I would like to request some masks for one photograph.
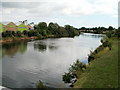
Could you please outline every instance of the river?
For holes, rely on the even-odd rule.
[[[90,52],[90,50],[95,50],[101,43],[100,41],[102,37],[102,35],[95,34],[91,34],[85,33],[87,34],[82,34],[73,38],[50,38],[41,40],[27,41],[28,42],[23,41],[15,43],[7,44],[3,45],[2,52],[2,85],[9,88],[35,88],[36,83],[40,80],[46,85],[49,87],[58,88],[64,88],[69,86],[63,82],[62,79],[62,74],[63,76],[64,72],[67,72],[70,65],[78,59],[86,64],[88,63],[87,58],[89,57],[87,57]]]

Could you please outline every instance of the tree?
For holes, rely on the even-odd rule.
[[[86,30],[86,28],[85,27],[81,27],[80,30]]]
[[[61,36],[65,36],[63,37],[69,36],[69,35],[65,28],[63,27],[59,27],[59,35]]]
[[[111,26],[109,26],[108,29],[110,31],[111,31],[115,29]]]
[[[34,25],[34,29],[37,30],[38,28],[37,29],[38,25]]]
[[[76,34],[75,31],[74,27],[69,25],[66,25],[64,26],[68,33],[70,37],[76,36],[74,35]]]
[[[38,24],[38,28],[41,30],[46,30],[47,29],[47,25],[46,22],[41,22]]]
[[[48,26],[48,29],[52,34],[57,35],[58,33],[59,25],[56,23],[50,22]]]
[[[117,30],[116,28],[115,34],[119,39],[120,37],[120,26]]]

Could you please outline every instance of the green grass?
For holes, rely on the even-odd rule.
[[[101,51],[95,56],[96,58],[95,60],[91,61],[86,70],[80,77],[74,85],[74,88],[117,88],[118,86],[118,40],[116,39],[112,39],[114,38],[110,39],[110,41],[112,44],[112,50],[110,50],[107,48],[106,48]]]

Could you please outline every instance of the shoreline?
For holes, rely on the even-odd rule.
[[[109,46],[104,46],[103,42],[101,45],[100,45],[93,51],[88,55],[88,64],[86,64],[86,68],[85,71],[88,70],[86,69],[90,67],[90,63],[91,65],[93,61],[96,61],[96,59],[103,56],[103,54],[99,56],[98,57],[99,53],[100,53],[104,51],[105,50],[107,51],[105,52],[104,53],[104,54],[112,50],[111,49]],[[78,78],[75,79],[73,83],[71,83],[70,87],[73,87],[74,89],[74,84],[80,79],[79,76],[80,78],[82,74],[84,74],[84,72],[79,75],[78,73],[77,76]],[[78,70],[77,72],[79,72]],[[101,38],[101,40],[102,40],[102,39]],[[110,41],[110,40],[109,39],[109,41]]]
[[[117,84],[114,85],[115,82],[116,84],[117,82],[117,76],[118,75],[114,74],[118,72],[114,71],[114,68],[116,68],[117,62],[116,63],[117,57],[113,62],[113,59],[116,54],[115,52],[117,52],[117,48],[119,47],[116,47],[116,43],[119,41],[117,40],[113,38],[109,40],[113,45],[112,44],[112,48],[110,51],[109,47],[105,47],[100,50],[100,51],[96,53],[97,52],[95,50],[99,49],[100,47],[101,49],[101,45],[93,51],[92,53],[95,53],[94,55],[94,59],[92,59],[89,63],[89,65],[87,65],[87,70],[86,68],[85,72],[80,75],[79,76],[81,77],[76,79],[78,80],[74,83],[73,84],[73,88],[98,88],[101,84],[101,87],[105,87],[103,88],[107,87],[108,88],[117,87]],[[106,83],[104,80],[106,80],[106,74],[108,75]],[[116,41],[111,41],[114,39]],[[111,67],[114,65],[116,67]],[[101,83],[101,79],[102,81],[104,83]],[[115,79],[115,80],[112,79],[112,77]],[[112,81],[114,81],[114,83],[113,83]],[[105,68],[100,68],[103,67]],[[100,73],[103,72],[105,73]],[[109,66],[108,64],[109,62]],[[93,76],[94,74],[94,78]]]
[[[29,37],[15,37],[3,38],[4,39],[0,40],[0,44],[5,44],[19,41],[24,40],[22,41],[31,40],[35,40],[39,39],[42,40],[40,39],[53,38],[57,38],[57,36],[53,35],[49,35],[47,36],[43,36],[39,37],[35,36]]]

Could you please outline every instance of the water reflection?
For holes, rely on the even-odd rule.
[[[34,50],[38,50],[38,51],[42,52],[46,51],[47,47],[47,45],[45,43],[41,42],[35,42],[34,45]]]
[[[13,56],[18,52],[21,52],[19,53],[24,54],[27,49],[27,42],[14,42],[16,43],[12,43],[2,44],[2,56],[6,55]]]
[[[58,47],[60,46],[56,45],[57,44],[52,41],[48,39],[49,40],[46,39],[44,40],[39,40],[34,42],[34,50],[36,50],[40,52],[44,52],[49,49],[50,50],[52,51],[58,49]]]
[[[48,46],[50,50],[55,50],[59,47],[52,45],[50,45]]]

